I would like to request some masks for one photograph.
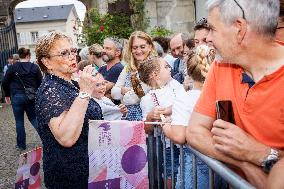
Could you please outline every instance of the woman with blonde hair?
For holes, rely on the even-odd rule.
[[[142,112],[140,106],[140,99],[149,91],[149,87],[147,85],[140,81],[138,74],[138,70],[141,61],[145,60],[149,55],[155,54],[154,46],[150,36],[142,31],[136,31],[131,34],[129,39],[127,48],[124,56],[124,60],[127,64],[121,73],[116,83],[111,92],[112,98],[116,100],[121,100],[121,102],[127,106],[128,110],[128,114],[126,119],[130,121],[135,121],[142,120]]]

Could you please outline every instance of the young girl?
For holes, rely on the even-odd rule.
[[[193,82],[193,88],[186,93],[179,93],[173,105],[172,110],[172,122],[164,125],[162,128],[165,135],[173,141],[180,144],[184,144],[185,142],[186,127],[188,124],[191,114],[196,103],[200,95],[206,75],[208,71],[209,67],[208,57],[208,51],[206,54],[201,48],[193,54],[193,55],[189,57],[187,64],[187,69],[188,75],[192,76]],[[197,158],[197,176],[198,174],[197,188],[203,189],[204,188],[209,188],[209,170],[207,165]],[[188,148],[184,148],[185,160],[185,172],[184,174],[185,188],[188,189],[192,188],[193,184],[192,173],[192,154]],[[180,178],[178,175],[178,180],[175,188],[180,188]],[[180,174],[180,169],[178,174]]]
[[[169,117],[171,116],[173,101],[174,103],[177,93],[186,93],[182,85],[171,77],[171,67],[167,64],[163,58],[153,57],[149,57],[148,59],[140,64],[138,71],[141,81],[149,85],[151,89],[145,96],[141,98],[141,102],[140,105],[142,110],[143,120],[151,122],[154,121],[160,121],[162,117]],[[169,142],[167,139],[166,144],[166,163],[168,183],[168,188],[170,188],[171,166],[171,162]],[[178,167],[179,149],[174,145],[174,174],[176,177]],[[152,125],[145,125],[145,129],[146,133],[151,133],[153,129]]]
[[[115,120],[121,120],[124,115],[126,115],[127,111],[128,111],[126,106],[123,104],[118,105],[120,106],[115,105],[109,98],[105,97],[106,87],[106,83],[103,77],[100,73],[95,73],[96,81],[96,86],[92,94],[93,99],[100,105],[101,109],[103,114],[104,120],[110,120],[108,121]]]

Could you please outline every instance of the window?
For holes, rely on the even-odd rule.
[[[38,36],[39,38],[38,32],[31,32],[31,39],[33,44],[37,42]]]

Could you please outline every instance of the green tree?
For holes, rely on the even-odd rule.
[[[98,10],[94,8],[87,12],[87,21],[86,21],[83,28],[83,36],[82,36],[86,44],[89,45],[96,43],[102,44],[103,40],[107,37],[112,36],[114,36],[118,38],[128,38],[130,35],[134,30],[131,26],[131,22],[129,16],[123,13],[105,14],[101,14],[97,11]]]
[[[167,37],[174,33],[173,31],[169,30],[162,26],[155,26],[155,27],[151,29],[150,34],[152,37]]]

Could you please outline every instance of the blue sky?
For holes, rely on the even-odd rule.
[[[16,7],[17,8],[24,8],[37,7],[50,6],[59,5],[70,4],[74,4],[76,8],[76,10],[80,19],[82,20],[83,19],[85,14],[86,8],[80,1],[76,0],[41,0],[28,0],[18,4]]]

